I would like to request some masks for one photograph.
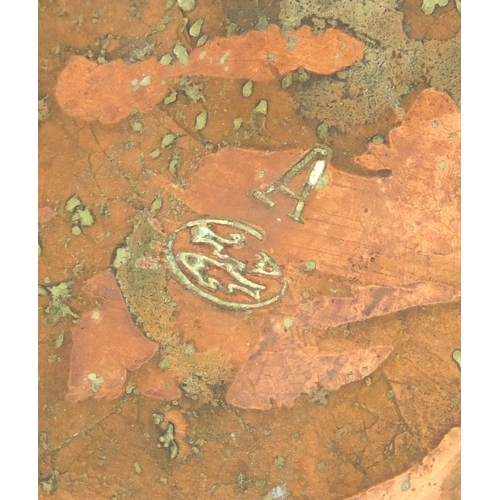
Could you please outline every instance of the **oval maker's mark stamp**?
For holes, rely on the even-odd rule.
[[[202,218],[185,223],[172,233],[167,241],[166,250],[167,259],[175,278],[185,289],[222,307],[237,310],[246,310],[264,307],[274,303],[283,296],[287,288],[287,282],[279,279],[282,275],[281,269],[269,254],[257,248],[256,244],[264,239],[263,233],[257,229],[242,222],[220,218]]]

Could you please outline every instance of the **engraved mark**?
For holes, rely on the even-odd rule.
[[[287,171],[276,181],[264,191],[258,190],[253,191],[253,195],[256,199],[272,208],[276,204],[270,197],[274,192],[279,191],[297,200],[294,210],[288,215],[297,222],[304,223],[301,215],[308,197],[322,175],[331,156],[331,150],[327,145],[317,144],[302,158]],[[307,167],[314,160],[314,164],[300,194],[289,188],[287,184]]]
[[[207,218],[188,222],[174,231],[167,241],[166,250],[167,259],[177,281],[187,290],[220,306],[235,310],[245,310],[263,307],[273,303],[283,296],[287,288],[287,283],[283,282],[279,291],[270,292],[267,285],[255,280],[259,278],[276,278],[282,276],[281,269],[271,256],[262,250],[256,256],[255,262],[249,264],[227,253],[231,249],[241,249],[246,247],[246,237],[250,236],[262,241],[264,236],[260,231],[244,223],[227,219]],[[189,230],[191,244],[200,246],[200,251],[210,248],[212,254],[208,255],[197,251],[187,250],[173,251],[180,231]],[[239,301],[238,296],[233,300],[218,296],[218,292],[228,295],[244,294],[254,302]],[[241,231],[222,236],[216,232],[218,226],[225,226]],[[232,280],[226,284],[221,281],[221,275]],[[264,294],[271,297],[263,298]]]

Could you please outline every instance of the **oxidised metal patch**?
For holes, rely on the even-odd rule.
[[[246,310],[264,307],[274,303],[283,296],[287,288],[287,283],[277,281],[283,275],[280,267],[268,253],[255,248],[255,244],[264,239],[263,233],[257,229],[239,221],[219,218],[204,218],[187,222],[171,234],[167,242],[166,249],[167,258],[175,278],[185,289],[220,306],[235,310]]]

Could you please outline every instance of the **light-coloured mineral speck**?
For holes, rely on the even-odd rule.
[[[113,262],[113,268],[117,269],[128,262],[131,256],[131,250],[127,247],[120,247],[116,250],[116,254],[115,258]]]
[[[206,43],[208,39],[208,35],[206,33],[199,38],[197,43],[197,47],[201,47],[202,46]]]
[[[79,222],[80,226],[90,227],[94,224],[95,220],[93,215],[90,209],[86,207],[82,209],[77,209],[77,213],[79,217]]]
[[[433,14],[435,10],[436,7],[438,6],[442,7],[447,5],[449,1],[450,0],[423,0],[422,2],[421,9],[424,14],[429,15]]]
[[[287,49],[289,50],[293,49],[296,45],[297,43],[297,39],[293,37],[289,37],[287,40]]]
[[[136,78],[135,78],[130,81],[131,86],[134,91],[138,90],[139,86],[139,80]]]
[[[233,124],[234,130],[239,130],[241,128],[243,121],[243,119],[239,117],[240,118],[236,118],[233,120]]]
[[[160,195],[157,195],[154,199],[151,205],[151,212],[154,212],[159,210],[160,209],[161,209],[163,203]]]
[[[149,155],[151,158],[156,159],[161,155],[161,150],[158,148],[154,149]]]
[[[281,83],[282,88],[285,89],[289,88],[292,85],[293,81],[293,76],[291,72],[285,75],[282,80]]]
[[[174,91],[173,92],[165,97],[163,102],[167,105],[172,103],[176,101],[177,97],[177,93],[178,92]]]
[[[138,133],[142,133],[143,129],[143,126],[141,122],[135,121],[133,121],[131,126],[133,131]]]
[[[201,32],[201,30],[203,23],[203,19],[201,18],[199,19],[193,23],[189,30],[189,32],[190,36],[195,37],[195,38],[199,36]]]
[[[66,211],[71,212],[76,208],[82,204],[79,198],[75,196],[73,196],[69,199],[68,199],[65,205],[65,207]]]
[[[162,147],[167,147],[174,143],[177,139],[178,137],[176,134],[172,133],[168,133],[164,135],[164,136],[161,143]]]
[[[188,12],[194,10],[196,6],[196,0],[178,0],[178,6],[184,11]]]
[[[163,55],[160,60],[160,64],[164,66],[170,65],[172,63],[173,59],[171,55],[167,53],[168,54]]]
[[[173,51],[177,58],[183,65],[187,65],[189,62],[189,55],[187,51],[186,47],[179,42],[178,41],[174,47]]]
[[[222,66],[224,64],[230,55],[230,52],[228,51],[227,52],[226,51],[220,59],[219,62]]]
[[[92,393],[97,393],[104,382],[104,378],[103,377],[99,377],[96,373],[89,373],[86,378],[90,381],[92,385],[91,390]]]
[[[243,85],[242,90],[242,95],[245,97],[249,97],[253,92],[253,82],[250,80]]]
[[[196,130],[201,130],[205,128],[207,123],[208,117],[207,113],[208,112],[204,111],[197,115],[196,120],[195,126]]]
[[[316,268],[316,264],[314,260],[309,260],[305,262],[305,267],[307,271],[312,271]]]
[[[329,128],[327,124],[323,123],[321,123],[317,128],[317,134],[320,139],[326,139],[328,136]]]
[[[298,68],[298,70],[297,70],[299,75],[298,78],[301,83],[302,83],[308,80],[309,79],[309,75],[304,68]]]
[[[268,102],[265,100],[261,100],[254,109],[254,112],[260,114],[267,115],[268,111]]]

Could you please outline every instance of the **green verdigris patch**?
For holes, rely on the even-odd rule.
[[[234,130],[238,130],[241,128],[243,121],[244,120],[240,117],[233,119],[233,126]]]
[[[161,361],[159,365],[161,369],[168,369],[177,380],[181,381],[180,386],[186,396],[203,404],[208,403],[215,399],[217,389],[226,383],[230,378],[233,368],[226,355],[218,350],[197,351],[193,343],[186,342],[178,332],[174,320],[176,305],[168,291],[168,283],[170,279],[170,273],[165,254],[167,235],[157,228],[151,212],[146,211],[138,217],[133,232],[116,251],[112,266],[116,271],[116,278],[129,309],[138,327],[150,338],[158,342],[161,347]],[[174,218],[175,203],[171,198],[165,215]]]
[[[282,80],[281,83],[282,88],[285,89],[289,88],[293,83],[293,76],[291,72],[285,75]]]
[[[201,47],[202,46],[206,43],[208,39],[208,35],[206,33],[199,38],[197,43],[197,47]]]
[[[170,364],[168,360],[164,358],[163,358],[158,365],[160,369],[164,370],[170,367]]]
[[[421,7],[422,12],[424,12],[424,14],[429,15],[433,14],[434,10],[438,6],[442,7],[448,5],[449,0],[423,0]]]
[[[72,196],[72,197],[68,199],[65,205],[65,209],[69,212],[73,212],[76,208],[82,205],[82,203],[78,197],[76,196]]]
[[[139,395],[140,392],[136,386],[132,384],[130,384],[126,387],[125,392],[125,393],[130,395],[131,394]]]
[[[189,35],[195,38],[196,38],[200,35],[202,26],[203,24],[203,20],[204,19],[200,18],[192,24],[189,30]]]
[[[225,354],[218,350],[195,351],[193,344],[186,344],[179,336],[171,341],[170,345],[163,350],[164,355],[168,355],[169,361],[171,362],[170,369],[177,379],[181,380],[180,386],[186,396],[203,404],[208,403],[216,399],[216,390],[223,385],[230,379],[232,371],[232,366]]]
[[[410,475],[406,476],[401,485],[401,490],[404,491],[408,491],[410,488],[411,487],[410,482]]]
[[[173,59],[171,55],[167,53],[168,54],[163,55],[160,60],[160,64],[164,66],[170,65],[172,63]]]
[[[174,45],[173,51],[177,58],[183,65],[187,65],[189,62],[189,55],[186,48],[178,41],[175,46]]]
[[[179,448],[177,442],[175,438],[175,425],[169,421],[163,434],[159,436],[158,440],[160,444],[160,446],[164,448],[168,451],[168,455],[171,460],[175,459],[178,455]]]
[[[444,40],[426,40],[414,39],[406,33],[405,9],[397,8],[398,2],[391,0],[383,9],[377,2],[314,2],[310,1],[280,2],[280,25],[285,32],[297,29],[310,19],[318,19],[325,23],[338,26],[346,23],[356,34],[356,38],[367,43],[362,63],[357,63],[337,72],[334,80],[329,76],[316,76],[305,85],[299,85],[294,94],[298,113],[312,123],[324,122],[339,132],[347,132],[357,125],[376,123],[385,113],[396,109],[416,85],[422,84],[447,93],[459,104],[460,100],[460,31]],[[307,76],[298,69],[300,83]],[[362,3],[368,6],[368,16],[361,7]],[[378,40],[376,44],[372,43],[367,40]],[[346,48],[340,47],[339,55]]]
[[[297,70],[299,77],[298,75],[299,82],[303,83],[309,80],[309,75],[304,68],[298,68],[298,70]]]
[[[248,483],[250,482],[243,473],[240,472],[237,477],[237,481],[238,487],[242,490],[246,491],[248,487]]]
[[[170,173],[177,177],[178,175],[181,164],[180,161],[180,153],[178,149],[174,150],[173,154],[169,160],[168,169]]]
[[[269,25],[269,23],[266,15],[260,15],[255,26],[255,29],[259,31],[265,31],[268,29]]]
[[[77,196],[73,195],[72,197],[67,200],[65,205],[65,209],[72,214],[71,218],[72,226],[71,232],[74,236],[78,236],[82,231],[82,227],[90,227],[94,225],[95,221],[94,215],[90,209],[84,205],[81,201]]]
[[[86,207],[82,209],[78,208],[72,218],[72,222],[77,223],[81,226],[87,227],[91,227],[95,221],[91,211]]]
[[[204,102],[206,101],[204,93],[201,86],[194,83],[193,79],[188,77],[181,77],[177,83],[178,88],[182,89],[182,90],[190,102],[196,102],[200,101]]]
[[[164,104],[170,104],[176,101],[177,97],[177,92],[174,91],[168,95],[164,98]]]
[[[67,316],[77,319],[80,317],[66,304],[71,299],[72,285],[72,281],[70,280],[55,285],[47,286],[38,286],[38,295],[48,295],[50,298],[49,306],[44,310],[45,316],[50,323],[54,325],[58,323],[62,319]]]
[[[162,197],[159,195],[157,195],[154,199],[151,205],[151,212],[155,212],[161,209],[161,208],[163,204]]]
[[[40,123],[44,121],[48,118],[50,112],[49,107],[50,102],[48,94],[41,99],[38,100],[38,120]]]
[[[316,263],[314,260],[310,260],[305,262],[305,267],[306,271],[313,271],[315,268],[316,270]]]
[[[93,394],[97,393],[104,382],[104,378],[103,377],[99,377],[96,373],[89,373],[86,378],[91,382],[91,391]]]
[[[143,129],[143,124],[140,122],[136,120],[134,120],[131,122],[131,126],[133,131],[138,133],[142,133]]]
[[[294,37],[288,37],[287,42],[287,48],[288,50],[292,50],[296,45],[297,43],[297,39]]]
[[[172,314],[175,308],[175,303],[168,292],[167,287],[169,271],[167,267],[163,249],[166,243],[166,235],[155,229],[148,216],[139,217],[133,233],[126,240],[126,244],[118,248],[112,265],[116,271],[116,277],[128,306],[136,321],[148,336],[161,343],[166,342],[173,332]]]
[[[267,115],[268,111],[268,102],[265,100],[261,100],[256,106],[254,109],[254,113],[265,115]]]
[[[158,148],[157,148],[151,152],[149,156],[154,159],[156,159],[160,157],[161,155],[161,150]]]
[[[185,354],[190,355],[194,354],[196,351],[196,349],[194,345],[192,344],[187,344],[186,348],[185,349]]]
[[[131,252],[129,248],[127,247],[119,247],[116,251],[115,258],[112,264],[113,268],[117,269],[121,266],[127,263],[131,256]]]
[[[180,8],[184,11],[188,12],[192,10],[196,7],[196,0],[178,0],[178,2],[177,2]]]
[[[167,147],[171,145],[177,140],[179,136],[176,134],[172,133],[168,133],[164,135],[161,142],[161,146],[163,147]]]
[[[198,114],[196,118],[195,125],[196,130],[201,130],[205,128],[208,120],[208,116],[206,111],[204,111],[199,114]]]
[[[220,58],[219,62],[222,66],[230,56],[230,52],[228,51],[223,54],[224,55]]]
[[[310,403],[315,404],[327,405],[328,403],[328,399],[330,395],[330,391],[324,388],[319,388],[314,392],[309,400]]]
[[[327,124],[323,123],[317,127],[317,134],[320,139],[325,139],[328,137],[329,133],[329,128]]]
[[[42,482],[41,484],[43,492],[47,495],[50,495],[57,490],[58,484],[57,476],[53,475],[47,480]]]
[[[249,97],[253,92],[253,82],[250,80],[243,85],[242,90],[242,95],[245,97]]]

